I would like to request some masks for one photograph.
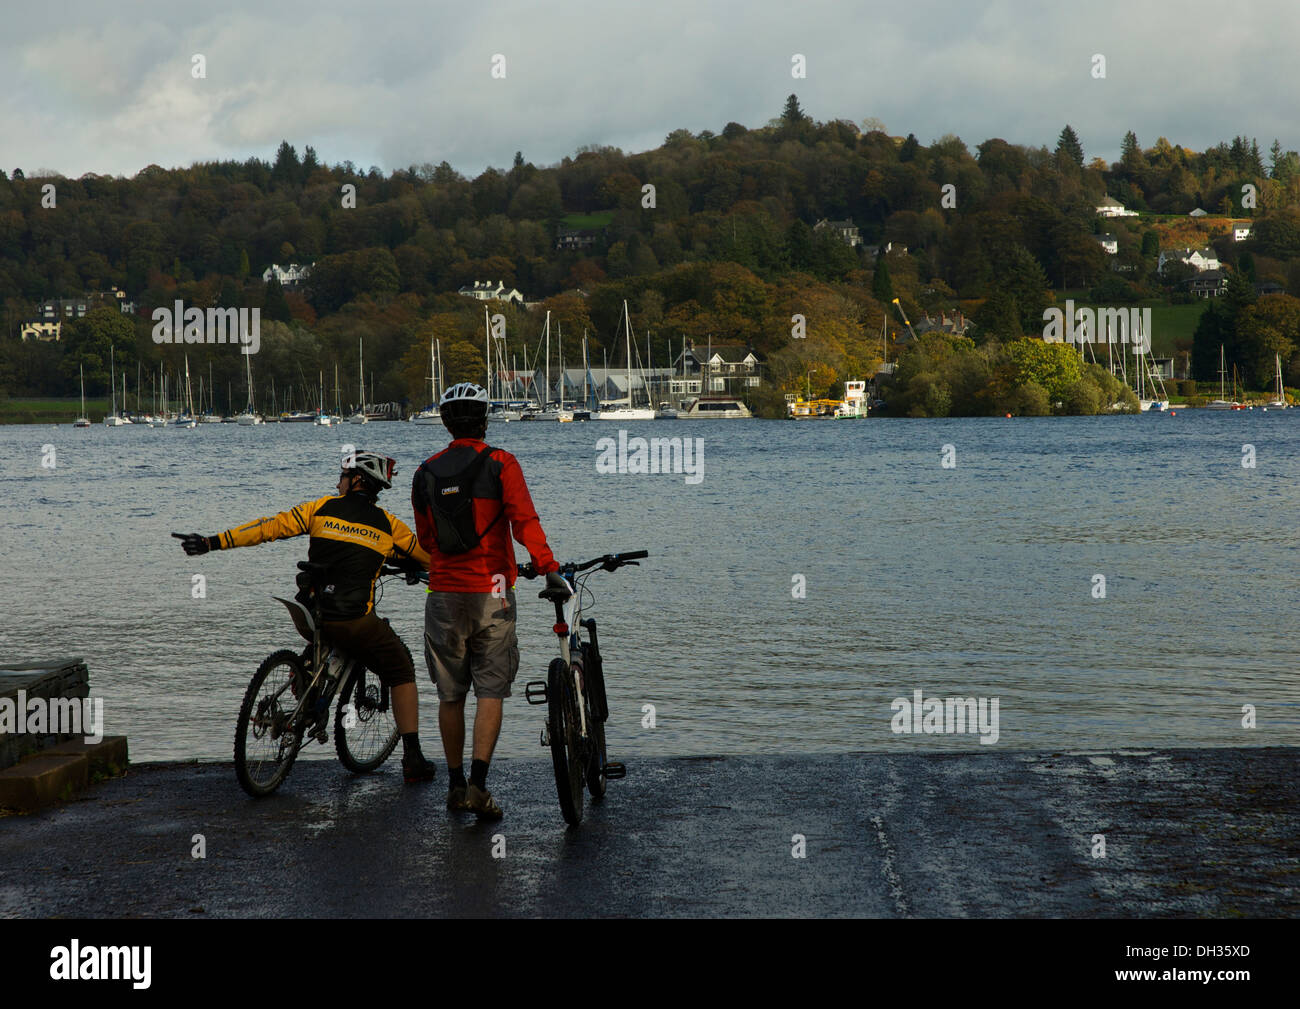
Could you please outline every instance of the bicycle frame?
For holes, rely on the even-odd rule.
[[[576,575],[570,574],[565,576],[573,593],[565,602],[556,602],[557,622],[553,630],[558,638],[560,655],[574,678],[578,696],[585,696],[585,686],[582,678],[581,665],[575,667],[572,661],[573,652],[580,651],[581,643],[579,632],[581,626],[581,588],[577,583]],[[585,740],[589,738],[586,704],[578,704],[580,737]]]

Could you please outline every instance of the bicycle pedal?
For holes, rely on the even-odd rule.
[[[327,729],[321,728],[312,733],[314,739],[320,743],[324,744],[328,742],[328,734]]]
[[[603,770],[605,778],[608,780],[623,779],[626,775],[626,767],[621,763],[610,762],[605,765]]]
[[[547,693],[547,681],[537,680],[539,681],[530,681],[526,684],[525,691],[525,695],[528,702],[533,705],[538,705],[547,703],[548,698]]]

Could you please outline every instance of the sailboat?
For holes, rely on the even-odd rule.
[[[245,411],[237,415],[235,419],[237,424],[241,426],[251,426],[263,424],[263,419],[255,413],[254,398],[251,376],[251,355],[245,355],[248,395],[248,399]]]
[[[192,389],[188,367],[188,356],[185,354],[185,404],[186,414],[177,419],[176,426],[189,429],[193,429],[197,427],[192,395]]]
[[[1232,409],[1237,410],[1253,410],[1253,406],[1248,406],[1237,397],[1245,398],[1244,382],[1240,392],[1238,390],[1238,376],[1236,364],[1234,362],[1233,373],[1233,385],[1234,399]]]
[[[1284,389],[1280,363],[1280,355],[1275,353],[1275,364],[1276,368],[1275,379],[1275,394],[1272,400],[1266,404],[1267,408],[1282,409],[1290,408],[1289,407]]]
[[[654,418],[658,420],[667,419],[678,419],[678,412],[670,401],[661,401],[654,413]],[[648,334],[647,355],[647,369],[653,377],[652,354],[652,344]],[[663,395],[662,382],[659,382],[659,392]],[[670,340],[669,353],[671,357],[671,340]]]
[[[348,423],[362,424],[369,423],[364,411],[365,388],[364,383],[363,342],[359,337],[359,389],[360,403],[355,413],[348,417]]]
[[[549,405],[549,395],[551,386],[549,366],[550,362],[550,313],[548,310],[545,325],[546,355],[546,376],[541,409],[523,418],[539,421],[571,422],[573,418],[572,412],[563,409],[562,401],[559,405]]]
[[[1150,350],[1149,337],[1145,342],[1145,351],[1139,354],[1136,350],[1137,358],[1138,386],[1137,390],[1141,412],[1149,412],[1153,410],[1160,412],[1168,410],[1169,404],[1168,396],[1164,389],[1162,379],[1151,371],[1147,358]],[[1139,338],[1137,348],[1142,348],[1145,341]],[[1150,397],[1145,394],[1149,385]],[[1157,383],[1159,383],[1159,396],[1157,396]]]
[[[81,380],[81,415],[74,420],[74,428],[88,428],[92,426],[90,422],[86,417],[84,390],[84,367],[79,364],[79,372]]]
[[[160,362],[159,375],[159,384],[161,396],[160,403],[160,409],[156,406],[154,415],[150,422],[150,428],[156,428],[165,427],[168,422],[168,401],[166,389],[166,377]]]
[[[331,426],[332,418],[324,411],[323,398],[323,369],[319,374],[319,408],[313,422],[315,426],[320,426],[327,427]]]
[[[110,344],[110,363],[111,375],[110,386],[112,393],[112,409],[110,414],[103,419],[106,427],[116,427],[131,424],[130,420],[120,415],[117,410],[115,393],[116,389],[114,348]],[[125,409],[125,391],[123,407]]]
[[[593,419],[617,421],[655,420],[655,410],[649,407],[642,408],[633,406],[632,387],[630,316],[626,300],[624,300],[625,328],[625,339],[627,359],[626,368],[627,400],[625,404],[619,400],[610,408],[603,407]]]
[[[488,417],[490,421],[510,422],[524,419],[521,411],[514,409],[505,397],[503,374],[505,370],[505,363],[500,348],[496,349],[497,369],[497,396],[493,396],[492,367],[492,357],[494,352],[489,313],[485,306],[485,358],[487,362],[486,377],[489,400]],[[504,335],[500,338],[504,343]]]
[[[412,416],[411,422],[418,425],[435,425],[441,423],[437,386],[437,374],[436,339],[430,338],[430,371],[431,393],[431,407]]]
[[[1235,408],[1236,404],[1228,401],[1224,399],[1224,388],[1226,377],[1226,365],[1224,347],[1221,343],[1221,363],[1219,371],[1220,377],[1220,397],[1206,405],[1206,409],[1215,410],[1230,410]]]
[[[199,418],[200,423],[221,423],[223,418],[215,413],[215,383],[213,378],[212,363],[209,361],[209,368],[208,397],[205,410]],[[202,391],[199,404],[203,406]]]

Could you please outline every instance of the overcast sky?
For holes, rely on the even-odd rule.
[[[972,149],[986,138],[1053,147],[1064,123],[1073,124],[1088,156],[1116,160],[1123,133],[1132,128],[1145,147],[1161,136],[1197,150],[1240,133],[1296,149],[1300,8],[1290,0],[1158,3],[1100,0],[1046,9],[1040,0],[868,3],[676,0],[430,3],[426,0],[170,2],[81,0],[21,5],[5,0],[0,22],[0,168],[130,176],[151,163],[169,167],[216,159],[272,158],[280,140],[314,146],[321,160],[393,169],[444,160],[471,177],[490,165],[507,168],[516,149],[537,165],[551,164],[586,144],[613,145],[630,152],[656,147],[672,129],[720,131],[729,120],[757,128],[778,114],[792,91],[816,120],[879,118],[891,134],[915,133],[923,144],[954,132]],[[792,55],[806,57],[807,79],[791,78]],[[206,58],[206,78],[192,76],[193,54]],[[491,77],[494,55],[505,56],[505,79]],[[1093,54],[1105,56],[1105,79],[1093,78]]]

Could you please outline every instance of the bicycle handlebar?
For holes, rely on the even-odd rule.
[[[568,562],[561,565],[559,573],[572,575],[599,566],[608,571],[612,571],[624,565],[636,565],[638,560],[649,556],[648,551],[639,550],[628,552],[604,555],[582,563]],[[518,566],[519,575],[529,580],[540,576],[531,561]]]

